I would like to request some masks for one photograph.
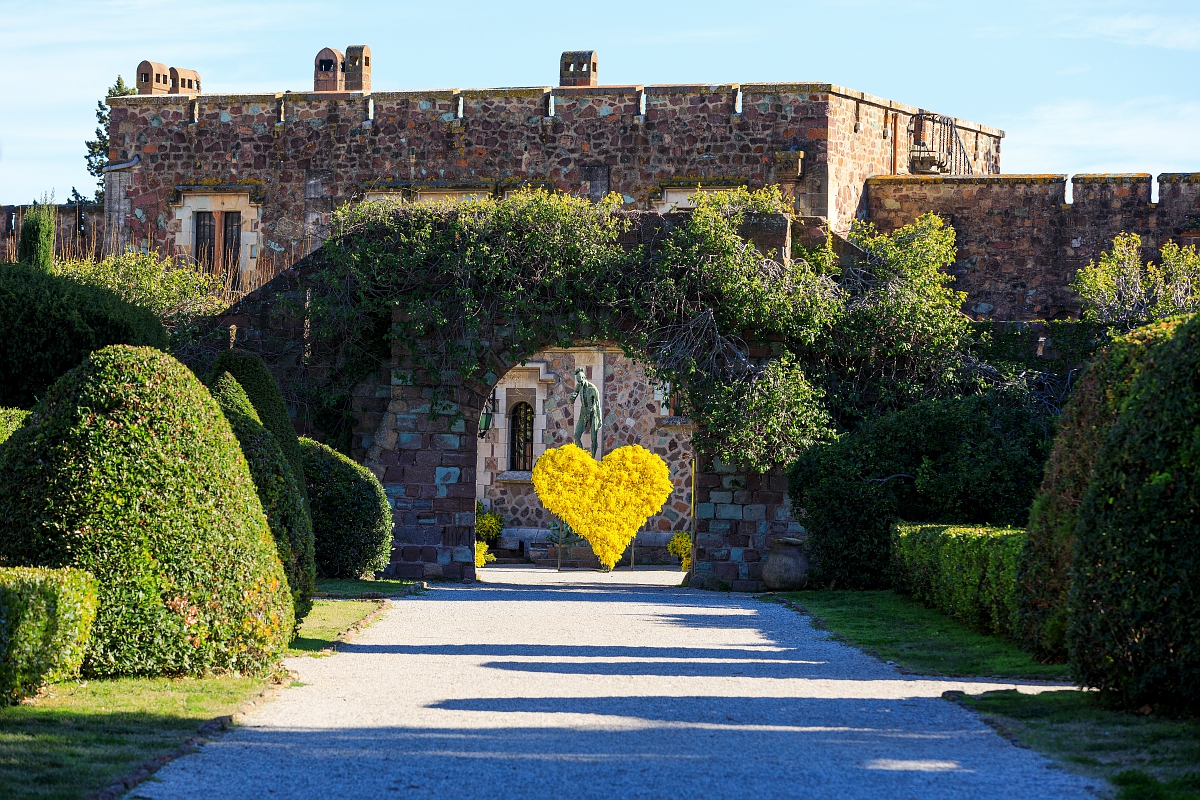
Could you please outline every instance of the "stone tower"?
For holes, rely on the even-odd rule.
[[[314,92],[336,92],[345,91],[346,85],[345,58],[341,51],[328,47],[322,49],[316,56],[314,62]]]

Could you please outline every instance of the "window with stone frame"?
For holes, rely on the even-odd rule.
[[[522,471],[532,470],[534,458],[534,409],[529,403],[519,402],[512,407],[509,416],[509,470]]]

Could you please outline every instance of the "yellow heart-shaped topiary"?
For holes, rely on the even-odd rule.
[[[565,521],[578,534],[588,541],[601,563],[611,569],[648,518],[661,509],[673,490],[668,468],[662,458],[637,445],[624,446],[611,451],[599,462],[573,443],[560,448],[547,450],[535,463],[532,478],[538,497],[547,509]]]

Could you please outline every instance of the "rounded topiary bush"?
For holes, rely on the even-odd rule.
[[[83,669],[93,675],[199,674],[215,669],[259,672],[281,657],[293,627],[293,608],[285,577],[244,456],[216,401],[187,368],[160,350],[113,345],[95,352],[54,384],[23,427],[0,446],[0,566],[78,567],[94,574],[100,586],[100,605]]]
[[[272,433],[292,468],[295,479],[300,486],[302,493],[306,492],[299,442],[286,405],[277,383],[260,356],[238,348],[232,348],[221,352],[213,364],[213,375],[218,375],[223,371],[232,375],[241,386],[265,428]]]
[[[382,485],[370,471],[324,444],[301,437],[300,445],[308,487],[315,542],[316,563],[319,573],[327,577],[358,578],[367,573],[383,569],[389,563],[392,538],[391,514]]]
[[[229,422],[247,460],[258,495],[276,543],[292,595],[297,625],[306,616],[311,607],[315,581],[314,542],[311,522],[291,468],[273,435],[265,428],[239,383],[227,372],[221,371],[212,383],[211,392]]]
[[[80,363],[88,353],[110,344],[128,344],[166,347],[167,338],[162,326],[152,312],[126,302],[109,290],[76,282],[27,265],[0,265],[0,405],[30,408],[59,376]]]
[[[1026,540],[1020,557],[1018,575],[1018,625],[1015,635],[1024,647],[1044,659],[1061,661],[1066,659],[1067,597],[1078,507],[1092,475],[1095,458],[1151,348],[1168,339],[1179,323],[1179,319],[1150,325],[1117,338],[1095,356],[1075,386],[1061,416],[1040,489],[1031,508]]]
[[[891,526],[897,521],[1009,525],[1025,525],[1049,443],[1041,420],[1015,398],[988,394],[926,401],[866,423],[831,443],[813,446],[799,458],[790,471],[790,495],[798,521],[808,530],[814,570],[809,580],[821,585],[845,588],[876,588],[890,585]]]
[[[1072,671],[1083,684],[1107,691],[1131,707],[1157,703],[1200,711],[1200,316],[1181,324],[1169,340],[1150,349],[1112,428],[1098,452],[1090,482],[1079,507],[1068,607],[1067,641]]]

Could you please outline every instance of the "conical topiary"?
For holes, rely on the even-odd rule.
[[[293,475],[307,502],[307,495],[299,442],[286,405],[277,383],[260,356],[238,348],[221,351],[214,363],[212,375],[217,375],[223,371],[229,372],[241,386],[264,426],[273,434],[293,470]]]
[[[159,350],[121,345],[97,350],[53,385],[25,425],[0,446],[0,564],[11,566],[79,567],[93,573],[100,585],[100,604],[83,670],[92,675],[200,674],[216,669],[261,673],[282,655],[294,625],[293,608],[285,577],[244,456],[216,401],[186,367]]]
[[[210,390],[228,420],[245,456],[287,577],[293,599],[297,624],[308,614],[315,585],[314,543],[311,523],[290,466],[272,433],[265,428],[241,386],[228,372],[221,371],[212,383]]]

